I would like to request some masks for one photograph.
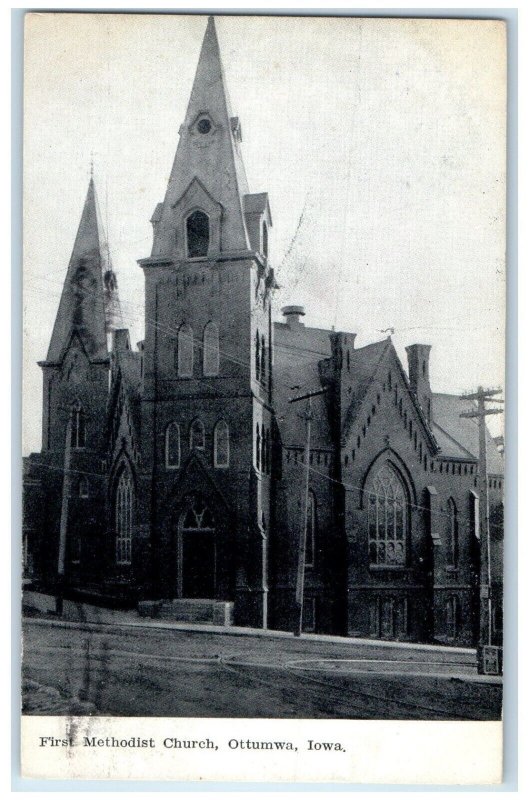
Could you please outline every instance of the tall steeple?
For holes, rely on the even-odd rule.
[[[222,226],[216,249],[223,251],[247,250],[249,246],[242,200],[249,190],[240,148],[242,138],[239,118],[232,115],[221,59],[218,40],[213,17],[209,17],[186,115],[179,132],[180,138],[164,202],[157,207],[152,220],[154,228],[153,256],[172,256],[175,248],[175,228],[183,206],[193,205],[185,200],[194,194],[198,202],[205,193],[213,205],[218,205]]]
[[[107,239],[102,222],[98,203],[93,175],[90,180],[82,214],[64,284],[47,356],[46,363],[56,363],[61,360],[74,332],[78,334],[91,361],[108,357],[107,333],[122,326],[122,318],[117,288],[117,280],[112,267]]]

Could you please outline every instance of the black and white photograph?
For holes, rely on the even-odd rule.
[[[336,781],[353,780],[346,723],[397,722],[395,736],[410,723],[479,723],[494,732],[496,780],[501,781],[503,618],[506,169],[506,29],[501,20],[199,14],[45,13],[26,14],[24,43],[22,679],[23,761],[29,776],[50,777],[68,750],[92,761],[70,777],[105,777],[119,759],[157,750],[157,778],[164,779],[163,757],[193,758],[198,750],[229,760],[279,750],[287,777],[289,752],[306,763],[336,757]],[[340,721],[340,737],[317,736],[321,721]],[[150,737],[148,723],[179,722]],[[297,738],[280,726],[298,720]],[[223,720],[227,733],[205,724]]]

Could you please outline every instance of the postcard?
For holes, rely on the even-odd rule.
[[[23,277],[23,566],[22,775],[33,778],[346,783],[491,784],[502,781],[502,715],[506,124],[506,23],[496,20],[237,15],[38,12],[25,17]]]

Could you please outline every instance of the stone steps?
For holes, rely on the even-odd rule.
[[[193,599],[180,598],[180,599],[148,601],[138,602],[138,613],[140,617],[145,617],[197,624],[207,624],[227,627],[233,625],[233,602],[204,599]]]

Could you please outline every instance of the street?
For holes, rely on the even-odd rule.
[[[464,720],[500,720],[502,684],[477,678],[474,654],[456,649],[385,646],[347,640],[340,642],[301,638],[165,629],[151,625],[124,626],[65,622],[31,617],[24,621],[23,710],[25,714],[190,717],[235,717]]]

